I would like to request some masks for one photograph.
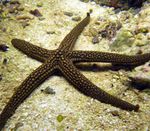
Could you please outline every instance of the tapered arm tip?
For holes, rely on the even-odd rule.
[[[138,112],[140,107],[138,104],[134,106],[136,107],[135,108],[134,111]]]
[[[90,16],[91,12],[87,12],[87,16]]]

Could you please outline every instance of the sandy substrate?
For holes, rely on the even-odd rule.
[[[49,130],[54,131],[56,130],[61,131],[66,130],[70,131],[75,130],[100,130],[133,130],[146,131],[150,130],[150,96],[144,92],[140,92],[129,85],[129,81],[126,74],[129,72],[122,69],[118,71],[106,70],[95,70],[97,71],[92,70],[86,71],[81,71],[85,76],[97,86],[114,95],[131,103],[140,105],[140,112],[128,112],[100,102],[83,95],[76,90],[65,80],[63,76],[52,76],[32,93],[29,98],[25,100],[25,102],[21,104],[15,113],[7,123],[4,129],[8,130],[25,131],[47,131]],[[10,43],[11,39],[16,38],[23,39],[41,47],[48,49],[56,49],[65,36],[78,22],[72,20],[72,17],[80,16],[82,20],[88,11],[92,8],[91,20],[90,24],[85,29],[77,41],[74,49],[77,50],[81,49],[85,50],[110,51],[110,40],[103,39],[97,44],[92,43],[92,37],[86,35],[90,27],[92,27],[95,21],[98,17],[107,18],[110,20],[115,20],[120,18],[114,13],[112,8],[106,7],[101,7],[93,3],[84,3],[77,0],[45,0],[42,7],[37,7],[38,0],[20,0],[21,5],[26,9],[19,14],[29,16],[34,19],[29,21],[30,25],[25,28],[23,28],[20,22],[16,20],[16,16],[11,15],[11,19],[6,19],[0,23],[2,28],[2,26],[7,28],[7,32],[0,31],[0,39],[1,43],[4,42],[9,46],[9,51],[5,53],[0,51],[0,72],[3,76],[3,78],[0,82],[0,112],[4,107],[9,99],[23,80],[35,69],[41,64],[41,63],[28,57],[14,48]],[[38,8],[45,19],[41,20],[28,13],[29,11]],[[128,22],[122,22],[124,28],[128,28],[130,27],[135,28],[134,23],[134,19],[142,19],[135,16]],[[46,94],[40,91],[48,86],[54,90],[56,94]],[[136,52],[136,47],[134,44],[133,48],[125,48],[124,53],[134,52]],[[64,11],[73,13],[73,16],[71,17],[64,15]],[[150,10],[149,6],[145,4],[141,11]],[[8,59],[8,64],[3,64],[4,57]],[[142,20],[146,17],[144,13]],[[54,33],[48,33],[46,32],[56,32]]]

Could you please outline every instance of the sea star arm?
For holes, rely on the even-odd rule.
[[[132,111],[130,110],[138,111],[139,107],[139,105],[136,105],[136,106],[129,103],[120,99],[109,94],[102,90],[92,83],[83,75],[75,68],[71,61],[70,61],[66,59],[66,60],[61,61],[59,65],[60,65],[59,67],[61,71],[67,80],[78,90],[84,94],[100,101],[104,103],[110,104],[114,106],[118,107],[122,109]]]
[[[48,57],[52,56],[54,52],[53,50],[49,50],[39,47],[28,42],[23,40],[17,39],[12,39],[11,43],[12,43],[13,46],[19,50],[32,58],[33,58],[41,62],[45,62]]]
[[[69,53],[69,56],[73,61],[78,62],[108,62],[116,64],[125,65],[139,65],[144,63],[150,60],[150,53],[147,53],[139,55],[132,55],[132,56],[120,54],[114,53],[103,52],[93,51],[74,51]],[[44,62],[45,62],[47,58],[54,54],[54,51],[52,50],[48,50],[37,46],[23,40],[17,39],[13,39],[12,42],[13,46],[29,56],[39,61]]]
[[[18,87],[14,94],[11,98],[7,104],[4,108],[1,114],[0,115],[0,130],[1,130],[7,121],[15,112],[15,111],[22,102],[31,94],[34,90],[35,89],[43,82],[53,73],[54,69],[54,63],[53,61],[55,60],[51,60],[51,62],[47,62],[43,64],[39,67],[25,79],[23,83]]]
[[[147,53],[139,55],[128,55],[113,53],[104,52],[92,51],[74,51],[70,54],[70,58],[71,57],[73,61],[78,62],[106,62],[115,64],[124,65],[139,65],[144,63],[150,60],[150,53]]]
[[[90,13],[87,13],[87,17],[84,18],[80,23],[75,26],[75,28],[73,28],[73,30],[64,38],[59,47],[59,49],[63,50],[64,51],[71,51],[76,41],[86,25],[90,22]]]

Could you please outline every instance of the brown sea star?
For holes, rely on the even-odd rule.
[[[90,15],[91,14],[87,13],[87,17],[80,22],[63,40],[57,50],[49,50],[36,46],[24,41],[25,40],[14,39],[11,41],[14,47],[15,47],[23,52],[29,56],[42,62],[44,63],[40,66],[29,75],[22,83],[18,88],[7,104],[4,108],[0,115],[0,130],[2,129],[7,121],[15,112],[17,108],[34,90],[50,76],[56,71],[59,70],[68,81],[78,90],[84,94],[100,101],[104,103],[110,104],[116,107],[118,107],[122,109],[132,111],[132,110],[137,111],[139,110],[139,105],[133,105],[129,103],[111,95],[102,90],[98,87],[89,81],[85,76],[80,73],[78,69],[74,66],[73,62],[110,62],[114,64],[129,65],[137,65],[142,64],[147,61],[150,60],[150,53],[145,54],[141,55],[133,56],[124,55],[112,53],[91,51],[72,51],[72,50],[77,39],[80,34],[83,30],[85,26],[89,23],[90,19]]]

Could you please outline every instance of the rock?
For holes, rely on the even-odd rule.
[[[6,32],[7,30],[4,26],[3,28],[2,26],[1,31]]]
[[[21,3],[17,0],[14,0],[10,1],[10,4],[19,4]]]
[[[8,9],[9,13],[14,13],[18,10],[19,11],[18,9],[20,5],[20,2],[16,0],[12,1],[11,1],[9,6]]]
[[[71,12],[66,12],[65,10],[64,15],[71,17],[72,15],[73,17],[73,13]]]
[[[110,46],[111,50],[114,51],[119,51],[117,50],[122,51],[123,51],[127,48],[132,46],[133,45],[135,40],[134,35],[130,30],[125,30],[127,29],[123,30],[120,30],[122,31],[118,33],[115,40]]]
[[[100,4],[102,6],[106,5],[107,6],[117,8],[129,9],[127,8],[131,7],[138,8],[142,7],[144,1],[145,1],[147,0],[79,0],[86,3],[90,2],[89,1],[93,2],[93,1],[97,4]]]
[[[24,7],[20,6],[16,9],[19,11],[23,11],[24,9]]]
[[[142,73],[139,77],[138,75],[133,76],[129,76],[130,80],[131,80],[131,84],[135,86],[137,89],[142,90],[148,88],[150,88],[150,77],[147,77],[147,76],[143,74],[142,76]]]
[[[79,0],[86,3],[87,3],[91,0]]]
[[[44,17],[39,17],[38,19],[41,21],[45,19]]]
[[[71,19],[74,21],[80,21],[81,19],[81,17],[80,16],[76,16]]]
[[[147,39],[150,40],[150,33],[147,34]]]
[[[119,116],[119,112],[116,110],[109,112],[114,116]]]
[[[30,14],[31,14],[37,17],[41,17],[42,15],[38,9],[34,9],[36,10],[30,10]]]
[[[22,7],[21,4],[19,1],[15,0],[13,1],[11,1],[7,4],[5,4],[7,5],[2,8],[3,10],[0,9],[0,13],[2,10],[2,12],[13,13],[17,13],[19,11],[23,11],[24,9],[23,5]]]
[[[145,43],[139,40],[135,40],[134,42],[134,46],[135,45],[140,47],[145,45]]]
[[[2,77],[2,74],[0,74],[0,82],[3,78]]]
[[[0,44],[0,50],[4,52],[9,50],[9,47],[8,46],[4,44]]]
[[[13,4],[9,6],[9,13],[15,13],[17,10],[19,6],[18,4]]]
[[[55,34],[55,31],[48,31],[45,33],[50,34]]]
[[[0,22],[3,18],[4,19],[8,18],[8,12],[4,11],[1,13],[0,14]]]
[[[43,3],[41,2],[37,4],[37,7],[42,7],[43,5]]]
[[[110,40],[114,37],[116,36],[117,29],[118,31],[122,26],[122,24],[118,22],[114,23],[109,23],[105,28],[104,30],[103,28],[103,30],[99,32],[103,38],[106,38]]]
[[[16,19],[19,20],[28,20],[33,19],[29,16],[25,15],[19,15],[21,16],[17,16]]]
[[[103,30],[100,32],[101,36],[101,37],[106,38],[107,38],[108,34],[106,30]]]
[[[99,43],[99,39],[98,36],[95,36],[92,40],[93,45],[94,44]]]
[[[137,28],[135,31],[136,34],[141,33],[148,33],[149,31],[149,29],[145,27],[141,27],[143,28]]]
[[[143,90],[147,88],[148,89],[150,89],[150,63],[148,62],[146,63],[145,64],[145,65],[137,67],[136,67],[134,71],[128,74],[128,76],[131,82],[130,83],[136,88],[140,90]]]
[[[91,36],[95,37],[98,33],[97,29],[94,27],[90,27],[89,30],[89,36]]]
[[[100,4],[100,0],[95,0],[93,1],[97,4]]]
[[[143,3],[145,0],[128,0],[128,3],[129,7],[133,7],[138,8],[142,7]]]
[[[6,58],[4,58],[3,63],[5,65],[8,63],[8,59]]]
[[[22,24],[23,28],[25,28],[25,27],[30,25],[27,21],[23,21]]]
[[[23,126],[24,124],[21,122],[19,122],[15,124],[14,130],[16,130]]]
[[[46,94],[55,94],[56,93],[53,89],[48,86],[48,88],[47,86],[44,90],[40,90],[42,91]]]
[[[1,0],[0,3],[1,1],[3,5],[4,3],[4,5],[10,2],[10,0]]]

